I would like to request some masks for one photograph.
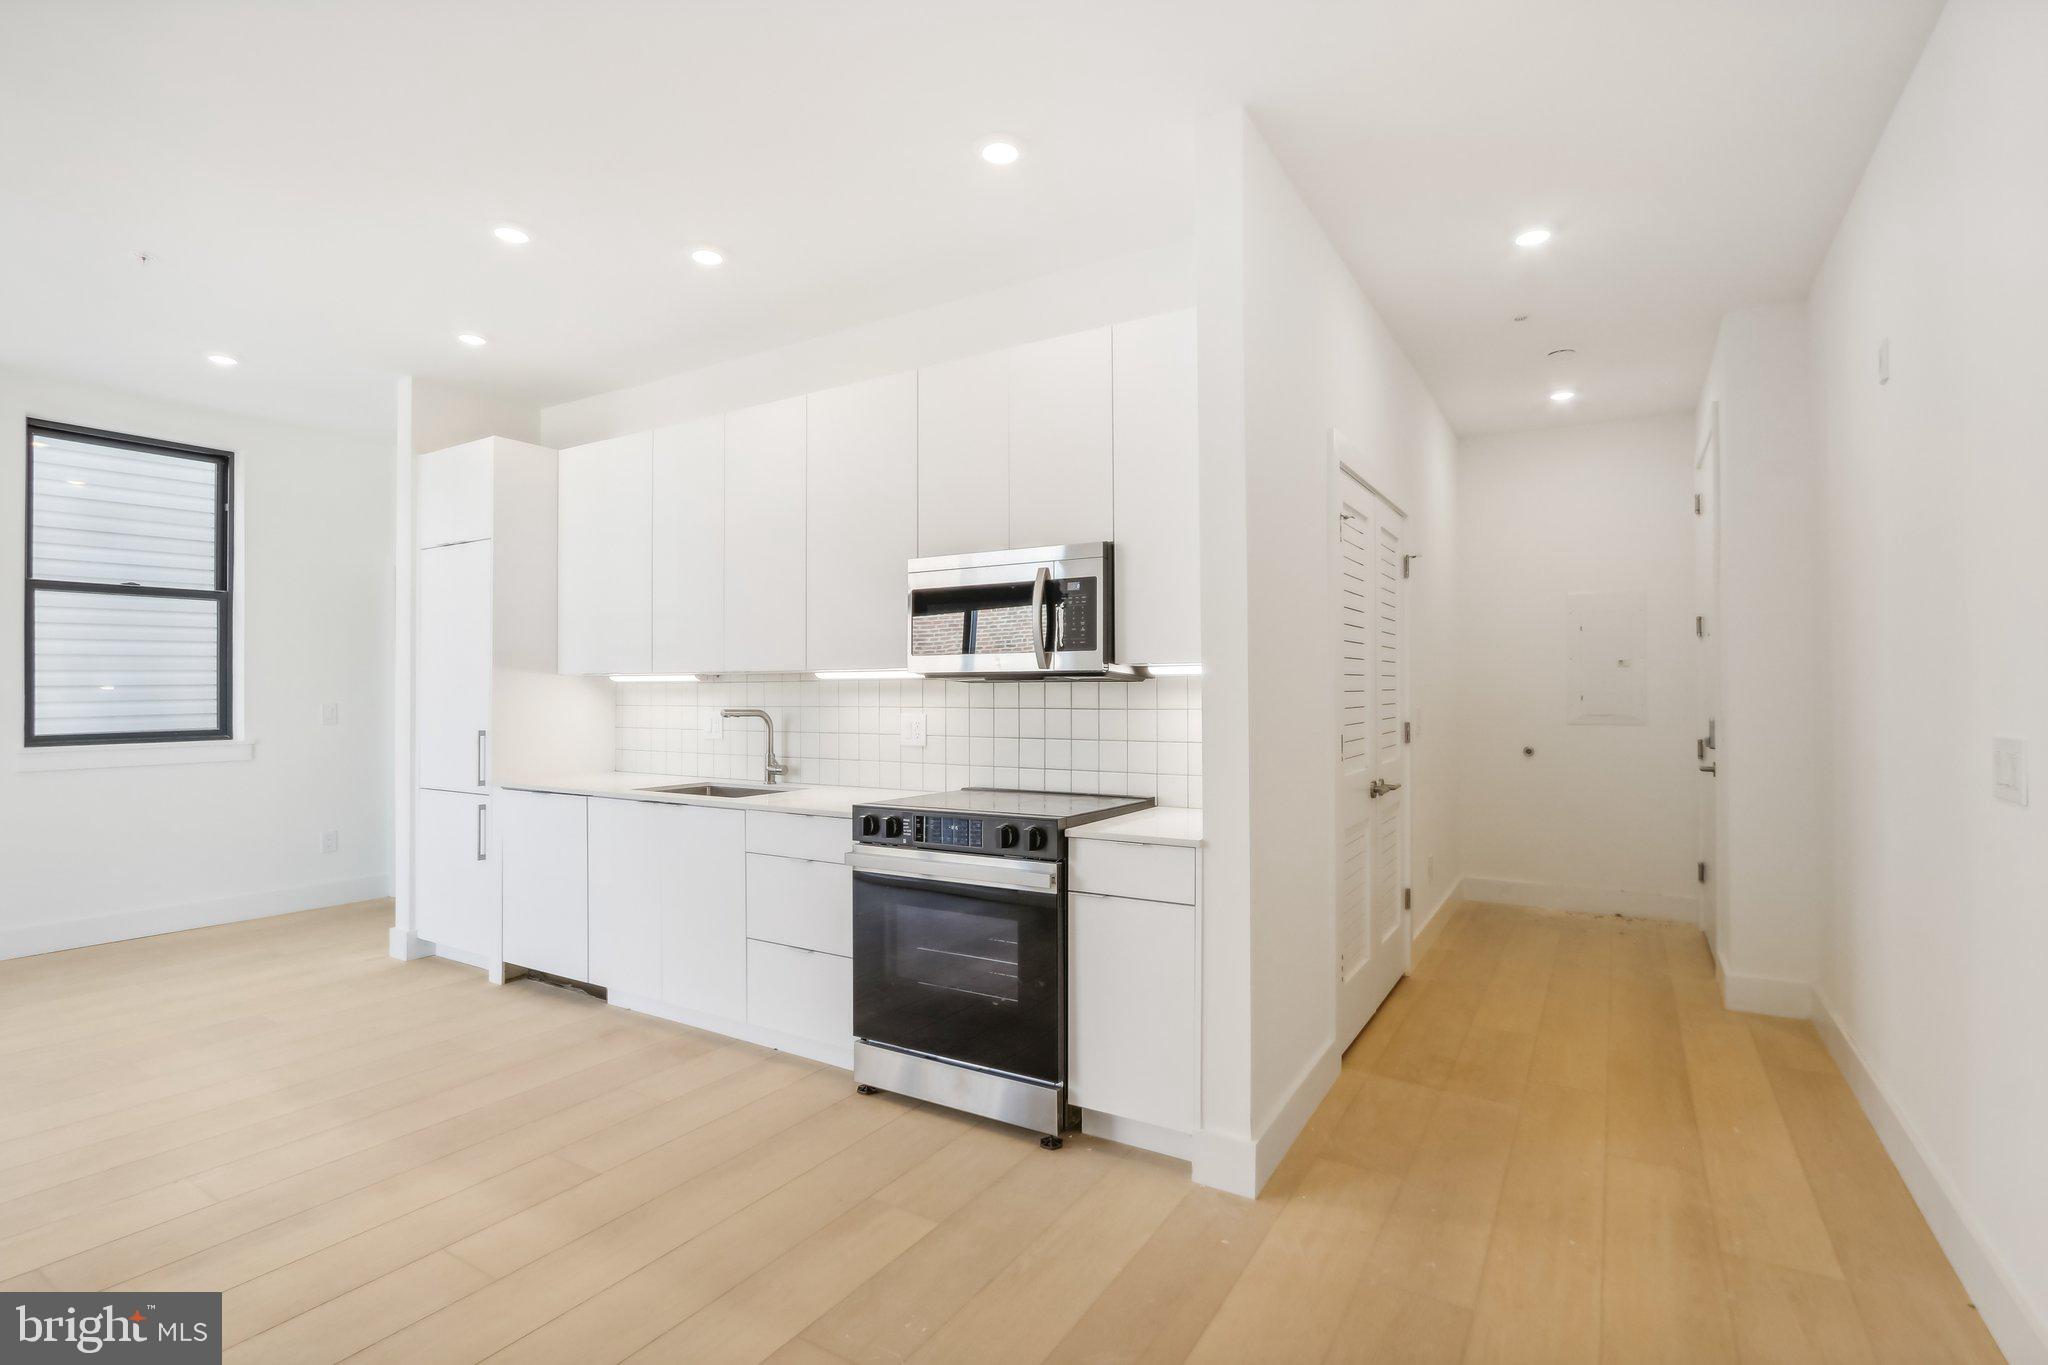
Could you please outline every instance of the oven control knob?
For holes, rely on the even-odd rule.
[[[891,816],[885,820],[884,830],[886,837],[893,838],[901,837],[903,830],[903,821],[901,817]]]
[[[1010,824],[1004,824],[999,831],[999,838],[1000,846],[1004,848],[1013,848],[1017,846],[1019,839],[1019,830],[1017,826]]]
[[[881,826],[881,818],[875,815],[869,814],[862,817],[861,826],[861,833],[865,836],[871,837],[879,833]]]
[[[1048,845],[1048,833],[1043,827],[1034,827],[1029,831],[1028,842],[1029,851],[1043,851]]]

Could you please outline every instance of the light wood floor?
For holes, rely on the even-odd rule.
[[[473,970],[384,956],[383,902],[0,963],[0,1288],[223,1290],[231,1361],[1123,1361],[1994,1361],[1998,1354],[1840,1076],[1809,1027],[1721,1011],[1699,935],[1663,925],[1459,905],[1435,948],[1352,1049],[1338,1083],[1260,1201],[1192,1187],[1179,1165],[1082,1138],[1048,1154],[1031,1137],[890,1097],[857,1097],[844,1073],[630,1014],[533,982],[492,989]]]

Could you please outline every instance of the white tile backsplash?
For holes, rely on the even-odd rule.
[[[765,751],[764,728],[751,719],[725,719],[723,738],[707,737],[706,724],[726,707],[756,707],[775,718],[778,747],[793,782],[929,790],[975,785],[1152,796],[1163,806],[1201,806],[1200,679],[1175,678],[1129,683],[1062,682],[822,681],[803,675],[731,675],[696,683],[616,683],[615,767],[621,771],[759,780]],[[902,716],[913,711],[926,716],[927,745],[920,749],[900,744]]]

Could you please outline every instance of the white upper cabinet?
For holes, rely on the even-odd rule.
[[[485,539],[493,536],[493,476],[495,439],[485,439],[419,456],[416,467],[415,546],[421,548]]]
[[[490,782],[493,703],[493,542],[487,539],[423,549],[416,557],[415,728],[418,785],[448,791],[481,792]]]
[[[563,673],[645,673],[650,671],[651,585],[652,581],[650,496],[653,440],[651,433],[639,433],[562,450],[559,455],[559,671]]]
[[[998,352],[923,368],[917,373],[917,438],[916,461],[917,555],[925,556],[974,553],[1008,545],[1009,459],[1009,353]]]
[[[1195,312],[1187,309],[1114,327],[1113,395],[1115,592],[1117,660],[1130,665],[1191,664],[1200,662],[1199,524]]]
[[[1101,542],[1112,538],[1112,331],[1107,327],[1018,347],[1009,352],[1008,548]]]
[[[800,397],[733,412],[726,416],[724,451],[725,501],[724,652],[727,669],[792,673],[805,668],[805,532],[806,400]]]
[[[805,666],[811,669],[901,669],[907,658],[905,615],[906,562],[917,554],[918,382],[915,373],[905,373],[809,395],[806,553],[808,585]]]
[[[652,463],[652,672],[664,674],[721,671],[725,666],[724,635],[725,549],[724,417],[712,415],[653,432]]]

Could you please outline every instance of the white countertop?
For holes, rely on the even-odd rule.
[[[740,797],[663,793],[647,789],[698,782],[745,785],[737,780],[682,774],[625,773],[612,771],[546,775],[497,783],[502,788],[594,797],[631,799],[821,816],[850,816],[854,805],[882,803],[920,793],[911,790],[797,784],[760,795]],[[1202,844],[1202,813],[1198,808],[1152,807],[1138,812],[1075,827],[1068,832],[1069,839],[1096,839],[1194,847]]]
[[[1068,831],[1069,840],[1092,839],[1196,847],[1203,843],[1203,813],[1200,809],[1155,806],[1129,814],[1078,826]]]
[[[835,786],[790,786],[757,796],[729,797],[653,792],[649,788],[697,782],[744,785],[736,779],[623,772],[588,772],[568,774],[549,774],[538,778],[498,782],[503,788],[606,798],[621,798],[823,816],[849,816],[854,805],[892,800],[916,793],[904,790]]]

